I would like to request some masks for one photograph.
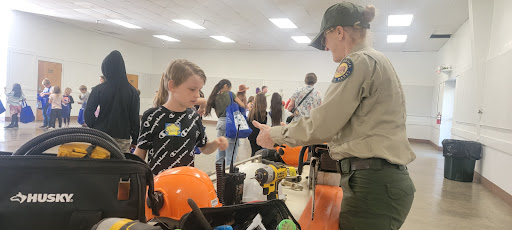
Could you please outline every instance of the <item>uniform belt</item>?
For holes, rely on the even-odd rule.
[[[346,158],[337,162],[337,170],[343,174],[347,174],[352,171],[363,170],[381,170],[385,168],[395,168],[401,170],[405,170],[406,166],[389,163],[387,160],[379,158],[369,158],[365,159],[357,158]]]

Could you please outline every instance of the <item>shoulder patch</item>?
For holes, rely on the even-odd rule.
[[[338,67],[332,80],[332,83],[338,83],[343,81],[349,77],[353,71],[353,63],[350,58],[345,58],[342,62]]]

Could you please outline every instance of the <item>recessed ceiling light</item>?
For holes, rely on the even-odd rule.
[[[154,37],[164,40],[171,42],[180,42],[180,40],[170,37],[166,35],[153,35]]]
[[[407,35],[388,35],[387,38],[387,43],[404,43],[407,39]]]
[[[192,29],[205,29],[204,27],[189,20],[185,20],[175,19],[176,20],[172,20],[175,22]]]
[[[141,27],[134,25],[130,23],[115,19],[108,19],[108,21],[109,21],[116,24],[123,26],[127,28],[134,29],[140,29]]]
[[[98,7],[98,6],[92,3],[88,2],[74,2],[74,4],[84,7],[89,8]]]
[[[282,29],[289,28],[297,28],[297,27],[292,21],[287,18],[272,18],[274,19],[269,19],[270,21],[280,28],[284,28]]]
[[[412,14],[408,14],[404,15],[389,15],[388,18],[388,26],[410,26],[412,22],[413,16]]]
[[[311,39],[306,36],[292,36],[290,37],[298,43],[310,43],[311,41]]]
[[[222,42],[229,43],[233,43],[236,42],[224,36],[210,36],[210,37]]]

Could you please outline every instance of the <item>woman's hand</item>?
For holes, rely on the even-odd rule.
[[[253,122],[252,122],[254,126],[260,130],[259,134],[257,137],[257,144],[262,147],[264,148],[268,148],[269,149],[274,148],[275,143],[272,140],[270,136],[270,129],[271,127],[260,123],[254,120]]]

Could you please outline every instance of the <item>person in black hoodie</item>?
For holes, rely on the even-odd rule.
[[[115,49],[103,60],[101,70],[107,81],[94,87],[90,94],[84,114],[85,123],[88,127],[100,130],[105,132],[114,138],[118,143],[123,152],[128,152],[134,147],[137,142],[139,130],[139,117],[140,101],[139,96],[135,88],[129,83],[127,78],[124,60],[120,52]],[[99,104],[101,109],[97,118],[94,113]]]

